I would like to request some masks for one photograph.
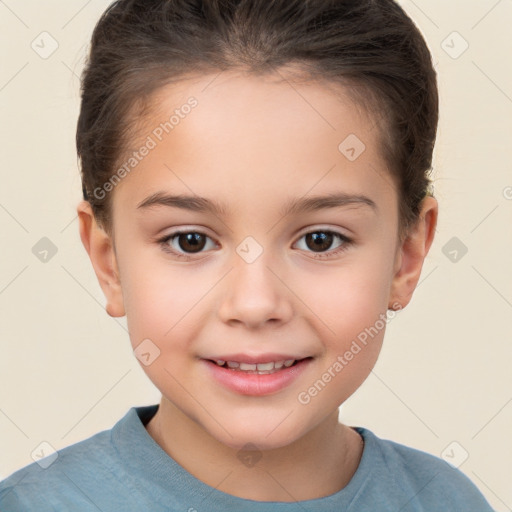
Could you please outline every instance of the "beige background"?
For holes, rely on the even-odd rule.
[[[510,369],[512,357],[512,109],[511,38],[512,2],[508,0],[402,0],[402,4],[422,30],[433,53],[440,76],[441,118],[435,158],[435,192],[442,208],[437,236],[412,304],[390,323],[380,361],[362,388],[343,406],[342,419],[349,424],[366,426],[379,435],[458,462],[469,455],[460,467],[477,485],[497,511],[512,511],[512,373]],[[78,106],[78,79],[93,26],[109,2],[105,0],[56,1],[0,0],[0,105],[2,150],[0,154],[0,211],[2,259],[0,269],[0,478],[32,461],[31,454],[44,441],[59,449],[111,426],[132,406],[158,402],[159,395],[132,356],[124,319],[112,319],[104,312],[104,299],[78,235],[75,207],[81,196],[74,143]],[[58,252],[44,264],[31,251],[43,236],[51,240]],[[59,46],[46,60],[31,48],[32,40],[40,52],[52,50],[52,37]],[[469,251],[462,256],[462,243]]]

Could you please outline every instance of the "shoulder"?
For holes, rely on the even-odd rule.
[[[373,475],[383,483],[389,496],[396,496],[396,501],[403,504],[403,511],[430,510],[445,510],[465,512],[492,512],[491,508],[481,493],[468,477],[458,469],[439,458],[425,452],[388,440],[381,439],[367,429],[357,428],[367,444],[372,447],[371,453],[372,457]]]
[[[87,489],[83,493],[80,487],[87,483],[91,483],[99,478],[106,479],[115,471],[116,461],[116,455],[110,441],[110,431],[106,430],[98,433],[85,440],[69,446],[28,465],[16,471],[0,483],[0,510],[7,512],[22,510],[36,510],[41,511],[62,509],[63,505],[69,503],[71,508],[87,500],[90,507],[91,501],[87,494]],[[58,503],[55,501],[58,495]]]

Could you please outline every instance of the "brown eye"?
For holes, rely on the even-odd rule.
[[[327,230],[319,230],[307,233],[300,238],[296,243],[296,246],[303,251],[316,254],[320,257],[334,256],[340,253],[352,245],[352,240],[340,233]]]
[[[206,250],[215,248],[216,246],[215,242],[208,236],[204,233],[191,231],[179,231],[165,237],[158,241],[164,251],[172,254],[178,257],[186,257],[190,255],[206,252]]]
[[[175,236],[178,240],[179,248],[185,252],[189,252],[194,253],[199,252],[205,247],[206,243],[208,237],[200,233],[190,232],[192,233],[181,233]]]
[[[310,249],[316,252],[319,252],[327,250],[330,248],[333,242],[334,238],[333,234],[328,232],[316,232],[305,235],[306,246]]]

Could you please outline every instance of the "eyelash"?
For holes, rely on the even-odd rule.
[[[342,243],[341,245],[333,250],[329,250],[324,252],[315,253],[314,251],[305,251],[313,253],[315,259],[329,258],[340,254],[349,248],[349,246],[353,244],[353,240],[346,236],[338,232],[326,229],[317,229],[305,233],[298,239],[296,243],[309,234],[320,233],[330,234],[339,239]],[[184,253],[176,251],[170,247],[169,242],[180,235],[187,234],[198,234],[210,239],[212,238],[200,231],[192,230],[180,230],[165,236],[157,241],[164,251],[176,257],[187,261],[191,261],[195,259],[192,255],[197,254],[201,254],[202,251],[195,253]]]

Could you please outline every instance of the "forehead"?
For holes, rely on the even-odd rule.
[[[180,192],[244,202],[251,191],[265,194],[268,199],[281,193],[300,196],[315,188],[329,189],[338,183],[347,193],[360,193],[356,188],[373,189],[377,193],[380,186],[392,184],[379,149],[378,130],[372,117],[353,100],[348,90],[320,83],[295,80],[283,73],[254,76],[242,73],[224,72],[210,75],[194,76],[160,88],[151,98],[149,113],[141,122],[142,130],[129,151],[137,151],[138,147],[149,141],[153,146],[116,188],[114,196],[120,194],[132,204],[164,188],[178,188]]]
[[[361,87],[345,86],[327,82],[307,80],[304,76],[290,74],[283,70],[278,72],[258,75],[232,71],[220,72],[215,74],[194,76],[167,85],[157,90],[149,99],[149,114],[144,121],[151,123],[146,128],[146,133],[157,119],[168,119],[170,114],[184,106],[191,97],[196,98],[199,108],[194,110],[194,114],[188,122],[189,128],[197,133],[229,131],[234,128],[238,131],[242,129],[250,133],[267,132],[274,126],[287,129],[281,135],[282,139],[289,133],[295,136],[302,134],[305,138],[312,131],[345,131],[349,128],[367,138],[376,135],[365,132],[372,128],[376,121],[368,111],[361,106]]]

